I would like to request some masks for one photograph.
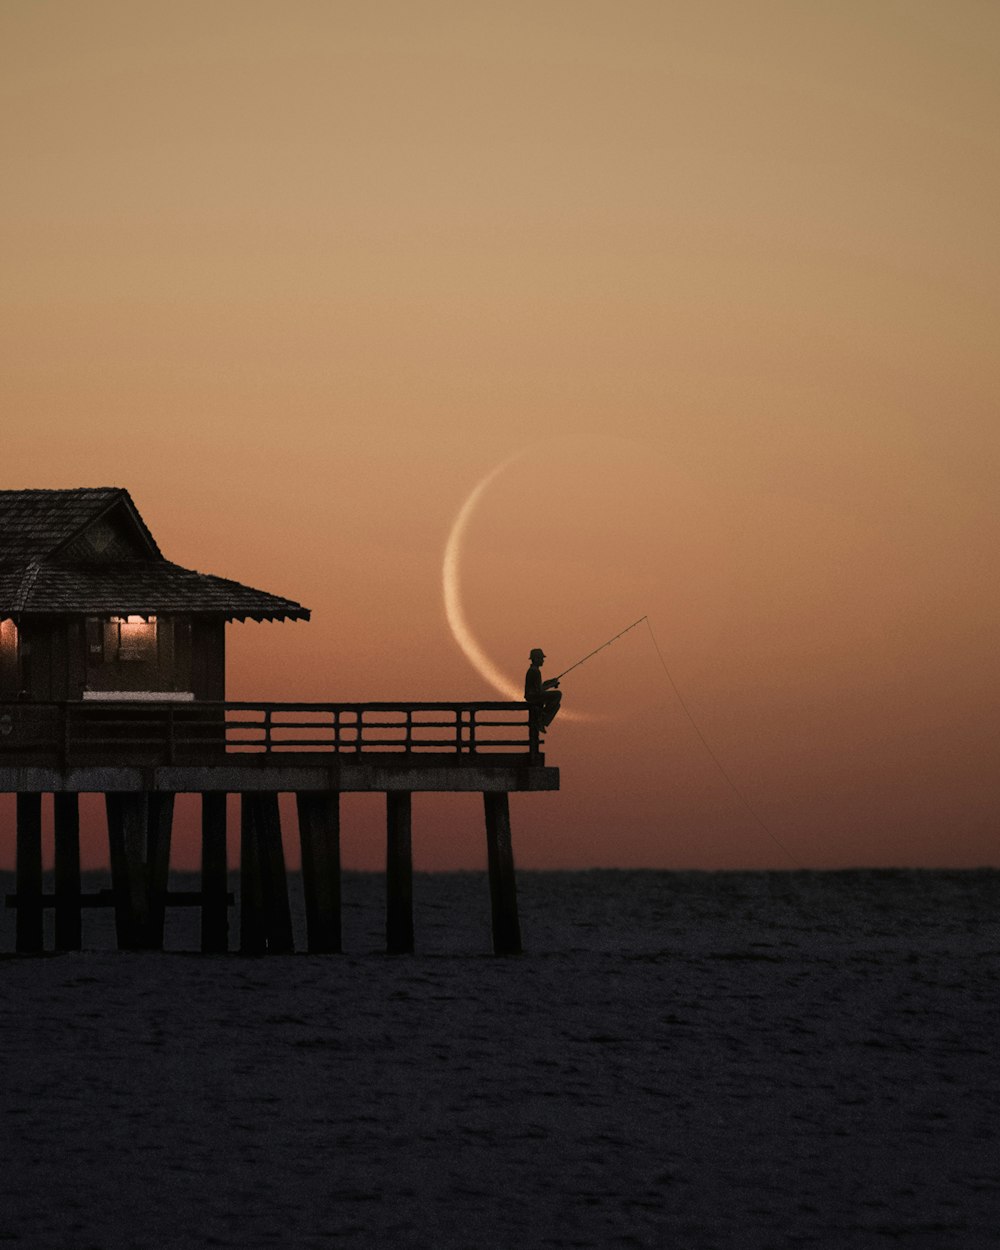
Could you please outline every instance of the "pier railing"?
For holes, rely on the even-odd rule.
[[[381,764],[402,756],[407,764],[416,761],[488,764],[543,763],[538,725],[532,707],[518,702],[408,702],[330,703],[102,701],[55,703],[0,703],[0,761],[70,765],[97,763],[204,764],[244,757],[246,763],[289,762],[289,755],[336,754],[345,760],[378,757]]]

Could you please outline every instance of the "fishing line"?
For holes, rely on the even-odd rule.
[[[645,622],[654,648],[676,698],[703,747],[730,788],[754,821],[770,840],[783,852],[793,865],[800,869],[804,867],[774,833],[760,816],[731,776],[708,741],[683,697],[666,662],[651,626],[648,615],[644,615],[559,674],[554,680],[559,680],[630,631]]]
[[[684,699],[668,667],[647,615],[640,619],[646,622],[650,638],[660,662],[673,690],[677,700],[705,750],[730,788],[758,826],[798,869],[804,867],[774,833],[756,811],[724,766],[702,731]]]

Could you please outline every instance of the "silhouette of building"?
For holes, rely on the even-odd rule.
[[[39,701],[89,700],[123,696],[163,701],[225,699],[225,623],[234,620],[309,620],[309,610],[294,602],[226,579],[186,569],[165,559],[126,490],[111,487],[94,489],[0,491],[0,698]]]
[[[232,621],[309,620],[309,610],[292,600],[173,564],[164,557],[126,489],[106,488],[0,491],[0,793],[16,794],[17,891],[6,902],[17,909],[17,951],[42,950],[44,908],[54,907],[56,949],[81,948],[81,908],[113,905],[119,946],[134,949],[162,948],[166,907],[192,904],[201,907],[203,951],[228,950],[227,794],[240,795],[240,949],[247,953],[285,952],[294,948],[277,795],[296,795],[309,951],[338,952],[341,943],[340,794],[351,790],[386,794],[386,942],[390,952],[413,950],[411,793],[479,790],[484,798],[494,951],[509,954],[521,950],[507,797],[511,791],[559,789],[559,771],[544,764],[537,719],[524,702],[247,703],[225,700],[225,625]],[[202,804],[202,881],[200,891],[184,894],[167,889],[175,794],[198,793]],[[112,888],[94,895],[80,893],[79,794],[105,795]],[[41,817],[43,795],[53,795],[55,891],[43,892]]]

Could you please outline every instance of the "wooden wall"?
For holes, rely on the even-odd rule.
[[[192,686],[196,699],[213,700],[225,700],[225,621],[220,618],[193,618],[191,633],[191,662]]]
[[[66,697],[65,690],[67,684],[66,665],[66,646],[63,638],[64,622],[58,619],[40,618],[35,620],[21,620],[19,631],[20,675],[22,688],[31,700],[49,701]]]
[[[114,625],[106,618],[44,617],[22,619],[19,637],[10,620],[0,626],[0,697],[13,698],[23,688],[29,700],[46,701],[78,700],[85,691],[192,691],[198,700],[223,700],[225,696],[225,622],[222,618],[160,617],[156,620],[155,645],[141,658],[120,658]],[[17,666],[15,638],[20,644],[20,673]]]

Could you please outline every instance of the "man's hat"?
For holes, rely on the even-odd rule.
[[[544,651],[540,648],[535,648],[531,650],[529,658],[533,661],[536,659],[542,660],[546,659]]]

